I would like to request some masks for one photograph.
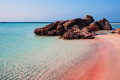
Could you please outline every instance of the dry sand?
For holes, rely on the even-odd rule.
[[[97,52],[101,55],[102,55],[103,59],[102,65],[105,65],[100,68],[102,68],[99,73],[101,74],[101,77],[97,76],[96,77],[96,78],[92,80],[120,80],[120,71],[119,73],[120,69],[120,35],[114,34],[110,34],[106,35],[101,35],[97,36],[99,42],[102,42],[102,44],[100,44],[105,46],[100,49],[102,50]]]
[[[103,35],[97,35],[95,40],[93,41],[96,41],[100,44],[95,48],[93,53],[82,60],[76,64],[74,65],[62,74],[60,75],[59,80],[120,80],[120,71],[119,73],[120,69],[120,35],[114,34],[107,34]]]

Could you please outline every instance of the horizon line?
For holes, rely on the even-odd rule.
[[[1,23],[54,23],[52,22],[36,22],[32,21],[34,22],[0,22]],[[111,23],[120,23],[120,22],[108,22]]]
[[[52,22],[36,22],[32,21],[34,22],[0,22],[1,23],[54,23]]]

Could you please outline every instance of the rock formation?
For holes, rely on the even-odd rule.
[[[103,20],[98,21],[94,22],[97,23],[95,24],[99,26],[99,30],[112,30],[112,28],[108,21],[108,19],[107,21],[104,17]]]
[[[115,33],[120,34],[120,28],[115,29],[117,30],[112,31],[112,33]]]
[[[46,27],[40,28],[35,29],[34,33],[37,35],[42,36],[46,35],[49,36],[61,36],[61,38],[68,39],[93,39],[95,34],[95,31],[102,30],[111,30],[112,28],[108,21],[104,18],[102,19],[104,20],[96,21],[96,22],[92,24],[90,23],[94,22],[94,20],[92,16],[88,15],[87,14],[86,18],[78,18],[70,20],[62,21],[57,21],[48,25],[44,26]]]
[[[85,28],[79,29],[80,28],[76,25],[71,28],[73,29],[70,29],[61,36],[65,39],[93,39],[95,34],[95,32],[93,31],[89,31],[88,27],[83,27]]]

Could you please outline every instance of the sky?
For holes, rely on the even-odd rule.
[[[87,15],[89,15],[93,16],[96,21],[101,20],[99,19],[105,18],[109,20],[111,22],[120,22],[120,0],[0,0],[0,22],[52,22],[58,20],[64,20],[76,18],[83,18]]]

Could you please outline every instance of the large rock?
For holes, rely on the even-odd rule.
[[[56,34],[57,35],[63,35],[66,31],[63,25],[66,21],[62,21],[57,25]]]
[[[115,29],[117,30],[112,31],[112,33],[115,33],[120,34],[120,28]]]
[[[86,18],[80,19],[82,18],[78,18],[70,20],[69,20],[65,23],[63,25],[65,28],[67,30],[75,25],[78,25],[80,29],[81,29],[86,26],[89,26],[94,20],[92,16],[88,15],[87,14]]]
[[[94,37],[94,31],[90,32],[89,31],[87,27],[84,27],[84,28],[80,30],[78,26],[76,24],[71,30],[70,28],[67,32],[66,31],[62,37],[65,39],[93,39]]]
[[[94,20],[92,16],[88,15],[84,18],[78,18],[70,20],[62,21],[57,21],[48,25],[44,26],[46,27],[40,28],[35,29],[34,33],[37,35],[41,36],[45,35],[50,36],[60,36],[65,39],[93,39],[95,34],[95,31],[102,30],[111,30],[112,28],[108,21],[108,19],[107,21],[104,17],[103,20],[97,21],[95,23],[91,24],[93,21],[94,23]]]
[[[107,21],[104,17],[103,20],[97,21],[94,23],[99,26],[99,30],[112,30],[112,28],[108,21],[108,19]]]
[[[58,29],[57,28],[57,26],[60,22],[61,21],[57,21],[55,22],[50,24],[45,26],[46,27],[40,28],[35,29],[34,33],[37,35],[48,35],[48,32],[54,30]]]
[[[71,28],[75,25],[78,25],[80,29],[81,29],[86,26],[89,26],[94,20],[92,16],[88,15],[87,14],[86,18],[81,19],[81,18],[72,19],[72,20],[61,21],[57,21],[48,25],[44,26],[46,27],[34,29],[36,30],[34,32],[35,34],[40,36],[41,35],[56,36],[63,35],[67,30]]]
[[[99,31],[99,27],[96,23],[92,23],[94,24],[89,24],[91,25],[87,26],[90,32],[91,31]]]

